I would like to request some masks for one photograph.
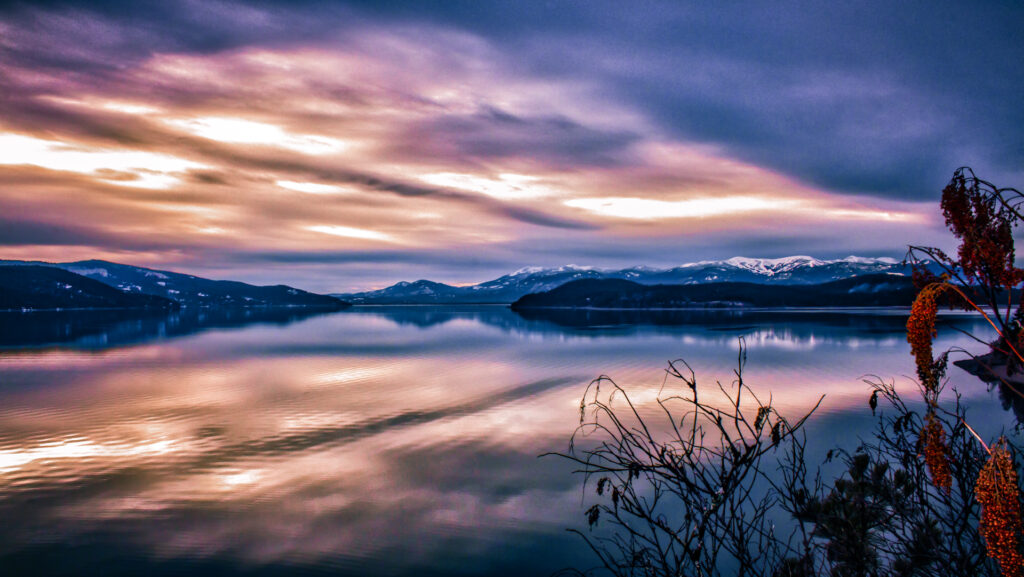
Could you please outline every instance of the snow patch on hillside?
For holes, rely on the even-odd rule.
[[[106,277],[110,276],[106,268],[83,268],[69,267],[65,270],[87,277],[96,276]]]

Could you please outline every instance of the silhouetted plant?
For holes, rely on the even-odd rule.
[[[560,455],[579,464],[587,482],[594,480],[595,503],[585,512],[590,531],[577,531],[596,553],[603,568],[614,575],[771,575],[794,551],[789,539],[778,536],[772,515],[781,497],[765,464],[777,462],[767,458],[786,447],[802,462],[802,444],[795,436],[814,409],[793,422],[785,418],[744,383],[745,345],[741,339],[735,379],[730,385],[717,384],[711,388],[721,394],[720,403],[711,398],[683,359],[669,363],[665,383],[656,400],[657,412],[645,417],[625,389],[605,375],[592,381],[580,405],[581,421],[567,454]],[[611,531],[600,531],[604,523]]]

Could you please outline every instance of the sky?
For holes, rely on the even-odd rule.
[[[0,258],[63,261],[95,258],[261,284],[283,283],[320,292],[367,290],[422,278],[453,284],[480,283],[525,266],[662,267],[733,256],[902,257],[910,243],[952,248],[937,205],[941,188],[963,164],[1000,186],[1024,187],[1024,9],[1021,3],[882,2],[540,2],[114,1],[0,3]]]

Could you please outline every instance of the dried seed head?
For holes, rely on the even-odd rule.
[[[941,206],[949,229],[962,241],[958,249],[959,265],[967,276],[977,279],[985,285],[1011,287],[1021,282],[1024,271],[1015,267],[1015,248],[1013,236],[1014,214],[998,202],[998,190],[973,176],[958,170],[942,192]]]
[[[949,494],[951,489],[952,480],[950,464],[950,451],[947,443],[945,431],[940,421],[933,412],[929,410],[919,436],[919,447],[923,453],[928,470],[934,485]]]
[[[1005,440],[1001,440],[999,444],[994,445],[990,452],[990,457],[980,472],[975,489],[975,496],[981,507],[980,530],[984,538],[989,557],[998,560],[1003,575],[1014,577],[1024,576],[1024,558],[1020,550],[1020,539],[1022,531],[1022,523],[1018,494],[1017,477],[1012,458],[1005,446]]]
[[[950,286],[944,283],[935,283],[924,287],[917,296],[913,304],[910,317],[907,322],[907,339],[911,346],[911,351],[915,358],[919,380],[927,392],[934,393],[938,386],[939,375],[935,368],[935,362],[932,356],[932,341],[936,334],[935,321],[938,307],[937,298]]]
[[[784,422],[780,420],[776,422],[773,426],[771,430],[771,437],[773,445],[777,445],[781,440],[783,432]]]
[[[763,406],[758,408],[758,409],[755,421],[755,427],[759,432],[763,426],[767,421],[767,419],[771,410],[770,407],[765,407]]]

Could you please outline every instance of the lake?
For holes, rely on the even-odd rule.
[[[0,567],[13,575],[545,575],[564,567],[589,568],[595,561],[580,539],[565,530],[586,528],[581,480],[567,461],[538,454],[564,450],[579,420],[579,402],[587,382],[601,374],[608,374],[648,406],[662,388],[667,360],[685,358],[704,385],[732,381],[741,335],[747,346],[746,380],[756,391],[770,392],[782,414],[796,416],[827,395],[808,428],[818,456],[836,443],[852,448],[874,425],[862,376],[871,372],[912,391],[913,360],[903,334],[907,311],[763,311],[535,312],[523,317],[503,307],[361,307],[329,314],[293,310],[187,311],[166,316],[129,316],[115,312],[0,314],[0,516]],[[969,418],[989,436],[1015,422],[996,392],[951,366],[951,380],[970,405]],[[978,316],[944,315],[936,350],[951,346],[978,347],[950,326],[992,337]]]

